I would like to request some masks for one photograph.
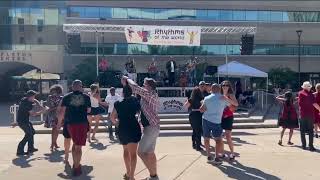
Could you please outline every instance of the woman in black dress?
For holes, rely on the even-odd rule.
[[[201,105],[201,101],[203,100],[203,96],[199,87],[195,87],[191,94],[191,96],[185,104],[189,110],[189,119],[191,126],[193,130],[192,137],[192,146],[195,150],[200,151],[202,151],[201,145],[202,125],[202,114],[199,109]]]
[[[139,102],[137,98],[132,95],[132,89],[128,86],[123,87],[123,95],[124,99],[120,102],[116,102],[114,105],[114,109],[111,115],[111,119],[114,124],[118,124],[118,132],[120,144],[122,144],[124,151],[123,156],[125,162],[126,170],[126,174],[124,175],[124,179],[133,180],[137,161],[137,149],[138,143],[141,138],[141,129],[137,119],[135,115],[140,111],[141,107]]]

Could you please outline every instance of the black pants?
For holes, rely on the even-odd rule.
[[[192,137],[192,142],[195,147],[200,147],[201,143],[202,129],[202,113],[198,111],[191,111],[189,115],[189,119],[191,126],[193,130]]]
[[[300,119],[300,128],[301,142],[303,147],[306,147],[306,139],[305,134],[308,133],[309,137],[309,147],[313,147],[314,129],[314,125],[312,120],[310,119]]]
[[[170,72],[169,70],[168,74],[169,84],[170,86],[174,86],[175,82],[175,72]]]
[[[28,151],[33,149],[34,147],[34,137],[35,131],[32,124],[30,122],[28,123],[20,123],[19,126],[24,132],[25,134],[24,138],[22,139],[18,145],[17,152],[20,153],[24,152],[24,148],[27,142],[28,144]]]

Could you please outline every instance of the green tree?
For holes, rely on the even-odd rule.
[[[294,89],[298,87],[297,77],[297,73],[296,73],[289,68],[285,68],[279,67],[278,68],[274,68],[270,70],[268,74],[269,74],[269,78],[272,83],[273,86],[278,86],[282,88],[284,88],[288,85],[289,85]]]
[[[75,79],[78,79],[82,81],[84,86],[87,87],[89,86],[96,81],[97,77],[96,76],[96,63],[95,59],[91,58],[87,58],[80,64],[75,67],[72,71],[68,79],[71,81]]]

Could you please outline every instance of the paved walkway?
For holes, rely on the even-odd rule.
[[[160,137],[158,141],[157,150],[158,165],[160,178],[162,180],[177,180],[234,179],[249,180],[253,179],[262,180],[294,179],[313,180],[320,179],[319,167],[320,157],[319,151],[315,152],[304,151],[297,146],[282,146],[277,145],[279,129],[254,129],[250,130],[236,130],[234,138],[236,152],[238,152],[240,157],[233,164],[226,161],[220,166],[214,166],[206,163],[206,159],[202,154],[191,149],[190,137],[177,134],[176,136]],[[51,153],[49,150],[50,135],[36,135],[35,140],[35,144],[41,150],[32,156],[20,157],[15,157],[16,146],[23,133],[17,128],[1,128],[0,130],[1,134],[0,139],[0,180],[23,179],[44,180],[70,179],[70,167],[65,167],[63,163],[63,151],[58,151]],[[97,136],[100,142],[90,144],[84,148],[83,159],[84,175],[76,179],[118,180],[122,179],[122,174],[125,172],[122,157],[122,147],[115,143],[110,142],[102,132]],[[139,159],[135,176],[137,180],[144,178],[149,174]],[[293,142],[299,144],[298,135],[297,131],[294,136]],[[320,148],[320,141],[316,139],[315,146]],[[62,135],[59,138],[59,144],[62,145]],[[286,142],[287,135],[283,141]]]

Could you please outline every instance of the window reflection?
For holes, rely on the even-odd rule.
[[[115,18],[126,19],[128,18],[127,9],[128,8],[113,8],[113,13],[112,17]]]
[[[246,11],[246,20],[249,21],[257,21],[258,19],[258,12],[256,11]]]
[[[220,13],[220,17],[222,21],[232,21],[232,11],[228,10],[221,10]]]
[[[270,11],[259,11],[258,14],[258,21],[264,21],[269,22],[270,20]]]

